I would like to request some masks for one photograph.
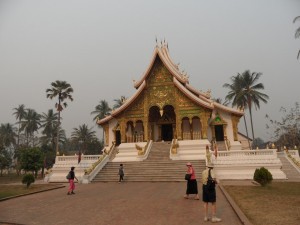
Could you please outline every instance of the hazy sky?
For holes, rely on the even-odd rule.
[[[205,91],[211,89],[212,97],[224,99],[228,90],[222,87],[224,83],[230,82],[230,77],[243,72],[248,69],[252,72],[263,72],[260,81],[266,86],[264,91],[270,98],[268,105],[262,103],[260,111],[254,111],[254,125],[256,136],[268,141],[269,137],[265,129],[266,114],[279,121],[281,114],[279,110],[281,106],[291,109],[295,102],[300,102],[300,60],[295,59],[300,48],[300,39],[294,39],[295,29],[300,26],[300,22],[293,24],[293,19],[300,14],[300,0],[168,0],[164,1],[124,0],[117,1],[85,0],[29,0],[25,1],[9,0],[0,0],[0,100],[1,106],[0,123],[16,123],[12,109],[22,104],[41,113],[45,112],[54,107],[55,101],[46,98],[46,89],[51,87],[51,82],[58,80],[68,81],[74,89],[74,100],[62,113],[62,126],[69,136],[73,129],[85,124],[96,129],[98,137],[102,136],[100,130],[92,120],[90,113],[101,100],[107,100],[112,107],[115,100],[122,95],[129,97],[135,92],[132,79],[140,79],[150,62],[155,45],[155,36],[161,41],[165,38],[168,43],[171,57],[175,63],[180,63],[180,68],[186,71],[190,77],[190,84],[197,89]],[[239,129],[244,132],[243,119]]]

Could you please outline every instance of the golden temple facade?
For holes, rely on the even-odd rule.
[[[222,105],[210,99],[210,91],[206,92],[202,92],[197,90],[190,85],[187,74],[180,71],[177,65],[173,63],[170,57],[167,44],[164,43],[160,46],[156,46],[150,63],[146,71],[140,80],[135,82],[136,93],[125,101],[121,107],[114,111],[108,116],[96,122],[103,127],[105,134],[105,142],[106,146],[110,146],[113,142],[118,145],[122,143],[157,141],[188,140],[197,140],[205,139],[210,141],[221,141],[228,140],[233,142],[238,140],[238,123],[241,116],[245,113],[239,110]]]

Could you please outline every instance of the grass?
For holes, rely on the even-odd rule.
[[[294,225],[299,224],[300,218],[300,183],[292,182],[274,182],[266,187],[256,186],[223,186],[226,190],[234,200],[244,213],[251,222],[255,225],[275,225],[279,224],[290,225]]]
[[[37,192],[50,189],[52,188],[61,186],[62,185],[56,184],[31,184],[28,189],[26,186],[27,185],[21,185],[15,184],[17,185],[11,184],[7,185],[3,184],[5,185],[0,185],[0,200],[5,198],[15,196],[20,195]]]
[[[28,189],[25,184],[22,184],[22,175],[18,176],[15,174],[8,174],[10,175],[6,175],[0,176],[0,200],[4,198],[20,195],[36,192],[45,190],[61,186],[60,184],[51,184],[47,183],[43,184],[38,184],[32,183],[29,187]],[[36,181],[37,181],[41,179],[36,179]]]

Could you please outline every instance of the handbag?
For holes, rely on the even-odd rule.
[[[191,176],[191,174],[185,174],[185,180],[190,180]]]
[[[211,172],[210,174],[211,170],[210,168],[209,171],[207,182],[207,188],[210,192],[211,191],[215,190],[215,181],[211,176]]]
[[[71,174],[70,171],[66,177],[66,179],[71,179]]]

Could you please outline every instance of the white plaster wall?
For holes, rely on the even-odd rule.
[[[227,122],[226,131],[227,137],[230,142],[234,142],[233,131],[231,116],[231,114],[226,112],[219,109],[218,108],[218,112],[220,116],[223,120]],[[212,116],[213,120],[216,116],[216,112],[217,111],[213,110]],[[212,138],[208,139],[211,140],[211,139]],[[211,134],[211,131],[210,132]]]
[[[113,119],[109,121],[109,143],[105,143],[106,145],[111,146],[113,141],[115,141],[114,132],[113,133],[113,128],[115,128],[118,122],[116,119]]]

